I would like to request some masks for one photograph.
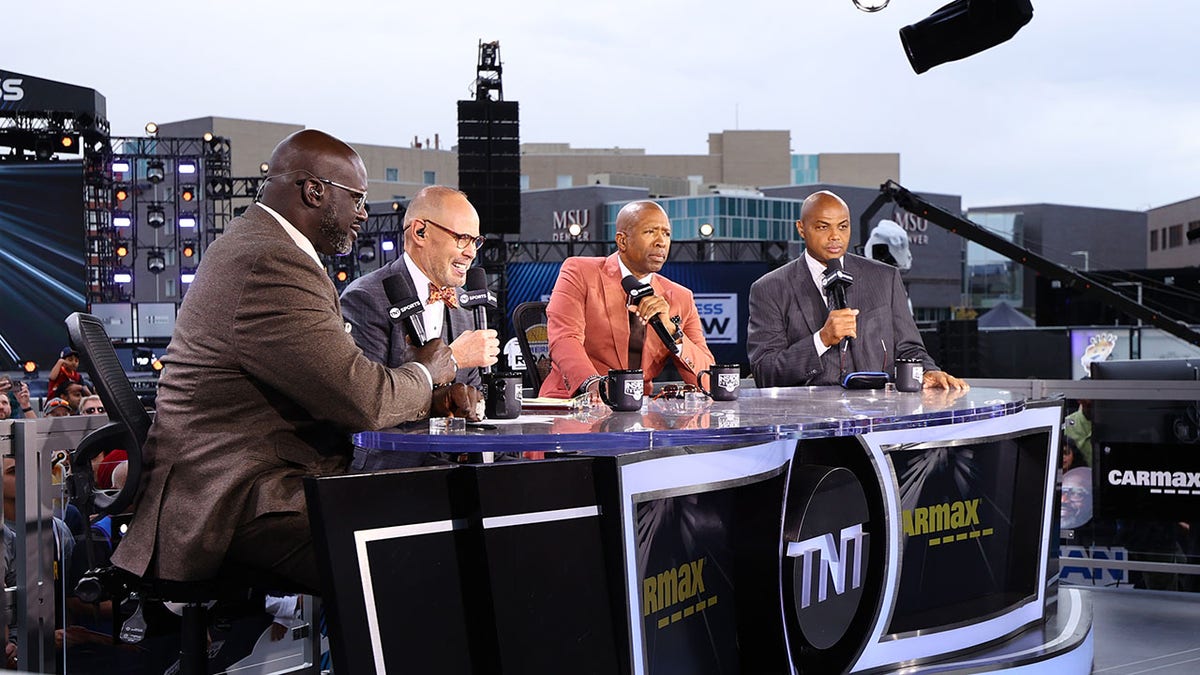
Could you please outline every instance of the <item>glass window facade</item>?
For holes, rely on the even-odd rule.
[[[556,188],[567,188],[573,186],[573,176],[568,174],[566,175],[556,175]]]
[[[435,185],[437,181],[436,180],[436,171],[423,171],[423,183],[426,185]]]
[[[791,155],[791,162],[792,184],[802,185],[819,183],[819,155]]]
[[[399,182],[398,168],[389,167],[385,169],[385,181],[390,182]]]
[[[671,219],[673,239],[700,239],[699,227],[708,222],[714,229],[713,238],[778,241],[800,241],[795,224],[799,218],[803,200],[777,199],[748,196],[705,195],[701,196],[670,198],[657,200]],[[616,217],[625,202],[613,202],[604,205],[604,235],[611,240],[615,235]]]
[[[1022,267],[1017,263],[974,242],[967,242],[966,267],[963,279],[963,292],[969,307],[980,309],[990,309],[1002,300],[1014,306],[1023,306],[1023,280]],[[1002,213],[969,212],[968,218],[987,230],[1019,245],[1024,245],[1023,238],[1022,214],[1018,212]]]

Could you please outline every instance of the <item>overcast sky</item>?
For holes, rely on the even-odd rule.
[[[862,13],[848,0],[741,0],[737,2],[662,0],[439,2],[220,0],[200,3],[72,0],[54,5],[6,0],[0,66],[8,70],[94,88],[106,97],[114,135],[135,135],[148,120],[163,122],[213,115],[294,123],[320,128],[350,142],[401,145],[439,133],[446,148],[456,140],[456,100],[470,97],[479,40],[500,40],[505,98],[521,102],[522,142],[569,142],[575,147],[638,147],[654,154],[707,154],[707,133],[729,129],[788,129],[794,152],[900,152],[903,185],[912,189],[963,195],[964,206],[1048,202],[1140,210],[1200,195],[1200,67],[1197,62],[1200,5],[1194,0],[1034,0],[1035,18],[1010,41],[983,53],[915,75],[902,52],[897,31],[945,4],[940,0],[896,0],[877,14]]]

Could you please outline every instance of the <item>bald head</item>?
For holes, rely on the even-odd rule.
[[[616,232],[621,233],[628,233],[643,220],[648,217],[656,217],[667,218],[666,213],[659,204],[650,200],[643,200],[629,203],[622,208],[618,214],[616,222]]]
[[[357,153],[346,143],[324,132],[313,129],[305,129],[292,134],[279,143],[273,151],[269,162],[270,174],[273,176],[298,172],[309,172],[317,176],[326,176],[341,167],[344,163],[358,158]]]
[[[466,272],[477,255],[480,224],[478,213],[463,192],[444,186],[428,186],[420,191],[411,201],[405,214],[404,249],[409,258],[430,281],[440,287],[456,287],[464,285]]]
[[[797,224],[797,230],[805,242],[806,252],[811,258],[823,264],[834,258],[840,259],[845,253],[850,241],[851,229],[848,205],[839,197],[829,191],[818,191],[807,198],[802,205],[801,217]]]
[[[404,221],[405,228],[409,227],[413,220],[424,219],[431,219],[440,223],[439,218],[444,210],[451,208],[467,207],[473,214],[476,210],[469,202],[466,194],[460,190],[440,185],[432,185],[424,188],[418,192],[410,202],[405,212]]]
[[[808,221],[811,215],[822,209],[829,208],[841,208],[849,212],[848,205],[837,195],[829,191],[822,190],[812,194],[804,200],[801,212],[801,220]]]
[[[367,173],[361,158],[349,145],[319,130],[307,129],[291,134],[277,145],[270,159],[270,172],[263,185],[259,201],[281,215],[310,241],[318,252],[327,255],[343,255],[349,253],[366,217],[365,208],[360,208],[359,199],[365,200],[367,189]]]
[[[639,278],[660,271],[668,256],[671,242],[671,228],[669,219],[663,208],[653,201],[643,200],[628,204],[622,208],[617,217],[615,238],[620,258],[630,273]]]

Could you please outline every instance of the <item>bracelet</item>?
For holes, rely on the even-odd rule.
[[[592,383],[605,379],[605,377],[597,374],[589,377],[583,381],[577,390],[579,394],[585,393]]]
[[[26,413],[27,413],[32,411],[32,407],[25,407],[21,409],[21,412]]]

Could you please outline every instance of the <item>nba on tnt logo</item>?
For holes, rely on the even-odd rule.
[[[871,543],[869,508],[862,485],[853,472],[845,468],[801,464],[793,469],[788,490],[789,495],[784,527],[785,556],[781,565],[784,608],[791,650],[794,658],[813,651],[833,650],[827,656],[836,658],[837,647],[847,636],[864,600],[864,591],[872,568],[868,561]]]

